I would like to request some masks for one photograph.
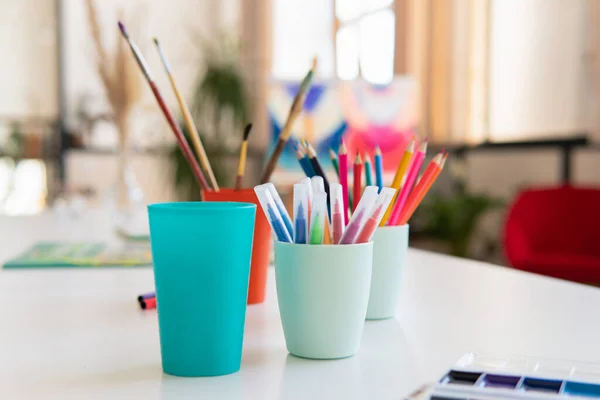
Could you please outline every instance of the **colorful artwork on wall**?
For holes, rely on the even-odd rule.
[[[363,80],[316,82],[308,93],[304,113],[297,121],[293,129],[292,137],[298,140],[305,139],[312,143],[322,160],[329,160],[328,152],[330,148],[337,150],[342,137],[350,154],[354,155],[357,151],[373,153],[375,147],[380,146],[383,155],[385,171],[392,173],[398,162],[404,149],[414,134],[418,121],[418,95],[416,81],[409,77],[397,77],[387,86],[374,86]],[[272,131],[271,144],[275,143],[287,116],[292,100],[298,89],[299,82],[275,82],[270,89],[268,108]],[[288,147],[280,160],[279,168],[288,171],[299,171],[292,140]],[[323,162],[325,166],[330,166],[330,162]]]

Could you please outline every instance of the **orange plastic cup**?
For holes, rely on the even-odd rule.
[[[243,189],[237,191],[227,188],[221,188],[219,192],[211,191],[203,191],[202,196],[204,201],[217,202],[231,201],[251,203],[257,205],[254,235],[253,240],[251,266],[249,282],[248,298],[247,303],[252,304],[262,303],[265,297],[267,278],[267,272],[270,259],[271,241],[271,228],[263,211],[253,188]]]

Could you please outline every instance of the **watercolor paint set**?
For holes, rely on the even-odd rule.
[[[600,365],[561,360],[543,359],[530,357],[514,356],[504,359],[491,358],[478,356],[473,353],[469,353],[461,358],[436,384],[416,395],[407,399],[452,400],[525,399],[546,399],[550,400],[571,399],[600,399]]]

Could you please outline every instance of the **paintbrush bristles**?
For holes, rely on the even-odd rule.
[[[242,180],[245,174],[245,170],[247,153],[247,148],[248,144],[247,140],[249,135],[251,131],[252,126],[251,122],[245,126],[243,138],[241,145],[239,158],[238,169],[234,186],[234,190],[240,190],[242,187]]]
[[[243,140],[246,141],[247,141],[250,133],[252,129],[252,123],[248,123],[250,124],[247,124],[244,130]]]
[[[293,100],[287,120],[281,130],[277,144],[268,161],[260,181],[263,184],[268,182],[277,164],[279,158],[284,149],[286,143],[289,139],[291,135],[293,125],[303,109],[306,96],[306,94],[310,88],[314,71],[312,68],[304,78],[296,95]],[[314,63],[312,67],[316,67],[316,63]]]
[[[121,32],[126,39],[129,39],[129,35],[124,25],[121,21],[118,21],[118,25]]]
[[[165,54],[162,49],[157,38],[155,37],[154,36],[153,40],[156,46],[159,56],[164,67],[168,75],[172,73],[172,71]]]
[[[124,26],[120,20],[118,23],[121,32],[123,36],[127,41],[134,56],[147,81],[152,82],[153,78],[149,68],[146,62],[139,49],[136,45],[130,38]]]

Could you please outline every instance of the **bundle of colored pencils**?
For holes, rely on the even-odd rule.
[[[414,138],[406,148],[396,171],[392,185],[397,191],[396,197],[386,212],[386,214],[382,220],[380,226],[389,225],[387,226],[403,225],[407,223],[418,207],[440,174],[444,167],[448,154],[443,150],[435,156],[429,163],[420,177],[418,178],[420,170],[425,158],[427,149],[427,142],[426,140],[419,145],[416,152],[414,151],[416,146]]]

